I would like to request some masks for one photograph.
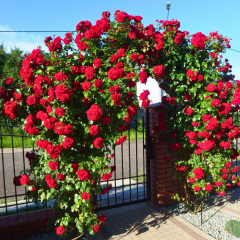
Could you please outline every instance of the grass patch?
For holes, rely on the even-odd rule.
[[[234,220],[230,220],[226,222],[224,230],[238,238],[240,237],[240,221]]]
[[[7,200],[6,202],[8,203],[12,202],[16,202],[16,198],[15,200]],[[26,200],[23,198],[18,198],[17,201]],[[0,201],[0,204],[5,204],[5,202],[6,201]]]
[[[19,213],[29,212],[38,210],[45,209],[45,207],[43,206],[38,206],[38,208],[35,204],[35,206],[28,206],[28,208],[25,206],[18,209],[18,213],[17,210],[12,211],[8,211],[7,215],[6,212],[0,213],[0,217],[5,216],[11,215]]]
[[[146,174],[145,176],[143,172],[140,172],[139,175],[141,176],[137,176],[132,178],[131,179],[139,183],[142,183],[146,181]]]
[[[25,135],[27,134],[18,127],[12,127],[14,128],[9,127],[5,127],[1,126],[0,139],[0,147],[3,148],[26,148],[32,148],[33,146],[33,142],[31,138],[31,137]],[[17,135],[15,136],[4,136],[6,135]],[[34,147],[37,147],[36,144],[37,143],[34,143]]]
[[[143,140],[143,134],[144,134],[146,133],[138,132],[137,133],[137,137],[136,135],[136,131],[138,130],[134,129],[131,128],[129,131],[130,133],[129,135],[128,132],[124,132],[126,133],[122,134],[127,136],[127,140],[125,141],[130,141]]]

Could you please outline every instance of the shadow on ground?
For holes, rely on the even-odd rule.
[[[162,224],[165,224],[166,220],[171,216],[163,211],[163,210],[155,206],[149,202],[144,202],[139,204],[129,206],[128,208],[120,207],[116,209],[111,209],[99,212],[99,214],[103,214],[108,218],[104,225],[101,225],[100,232],[95,235],[95,239],[100,239],[99,237],[100,233],[104,239],[121,239],[126,236],[134,232],[135,235],[137,236],[146,232],[151,228],[155,228],[156,229],[160,228]]]

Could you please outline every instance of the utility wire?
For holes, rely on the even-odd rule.
[[[69,31],[0,31],[1,32],[71,32]],[[73,32],[78,32],[76,31],[70,31]]]
[[[230,50],[240,53],[240,51],[238,50],[233,49],[229,48],[231,49],[227,49]]]

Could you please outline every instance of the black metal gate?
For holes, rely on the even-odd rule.
[[[100,185],[112,184],[112,189],[104,195],[97,195],[97,210],[111,208],[139,202],[147,200],[147,188],[146,147],[145,143],[146,127],[143,110],[130,124],[130,129],[122,134],[127,136],[127,141],[117,147],[112,153],[114,153],[111,164],[116,166],[116,170],[113,174],[112,178],[107,182],[102,181]],[[14,176],[19,175],[20,171],[27,169],[29,166],[28,159],[25,157],[27,152],[30,152],[34,147],[34,143],[32,143],[31,137],[26,136],[26,133],[18,126],[16,122],[0,116],[0,217],[6,215],[37,210],[46,207],[41,204],[30,203],[23,199],[28,189],[14,186],[13,181]]]
[[[97,195],[97,210],[107,209],[136,203],[148,200],[147,193],[147,185],[148,177],[147,179],[146,152],[146,146],[145,142],[146,132],[146,126],[145,122],[144,111],[142,111],[130,122],[130,129],[122,134],[127,136],[127,141],[120,145],[116,147],[112,153],[114,153],[114,157],[112,160],[111,165],[116,166],[116,170],[113,174],[112,178],[106,182],[102,181],[101,184],[102,186],[111,184],[113,189],[104,195]]]

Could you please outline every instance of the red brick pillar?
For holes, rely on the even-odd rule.
[[[148,174],[150,174],[150,184],[148,185],[150,189],[150,201],[154,204],[160,207],[171,205],[178,202],[172,200],[171,196],[177,193],[183,196],[184,191],[181,185],[178,180],[173,179],[172,174],[169,174],[169,172],[172,168],[173,164],[171,163],[167,166],[163,158],[164,156],[168,156],[171,162],[175,161],[177,158],[168,153],[165,145],[159,138],[159,133],[154,133],[154,127],[158,124],[158,119],[157,112],[153,109],[158,107],[162,104],[160,103],[156,104],[153,104],[148,107],[149,111],[149,122],[148,120],[149,128],[148,135],[151,140],[151,149],[148,150],[151,151],[148,161],[150,161]]]

